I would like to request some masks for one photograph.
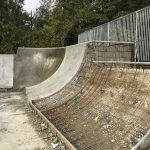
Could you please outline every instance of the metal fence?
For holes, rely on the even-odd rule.
[[[78,37],[78,43],[81,43],[91,41],[111,41],[130,42],[134,42],[135,44],[135,55],[134,57],[135,61],[150,61],[150,6],[146,7],[133,13],[127,14],[129,15],[124,16],[112,21],[94,28],[85,32],[80,34]]]

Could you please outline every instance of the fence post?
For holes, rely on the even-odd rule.
[[[138,60],[139,63],[139,53],[137,45],[139,44],[137,44],[138,38],[138,17],[139,19],[138,15],[138,11],[136,11],[136,16],[135,14],[136,20],[136,24],[135,37],[135,54],[134,59],[136,62],[136,56]]]
[[[110,23],[108,21],[108,41],[110,40],[110,36],[109,38],[110,34]]]
[[[108,40],[107,38],[108,42],[108,46],[109,46],[110,36],[110,23],[108,21]]]

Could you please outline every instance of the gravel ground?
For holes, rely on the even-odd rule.
[[[41,135],[37,132],[31,121],[30,114],[27,114],[26,110],[27,108],[27,101],[25,100],[25,96],[21,93],[0,93],[0,150],[46,150],[49,149],[48,146],[47,142],[43,140]]]

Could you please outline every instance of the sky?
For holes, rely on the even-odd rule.
[[[29,13],[32,11],[30,10],[34,11],[36,10],[36,8],[40,5],[39,0],[25,0],[24,3],[25,4],[23,8]]]

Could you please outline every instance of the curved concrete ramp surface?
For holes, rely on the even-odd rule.
[[[70,82],[71,80],[75,75],[78,71],[83,61],[86,50],[86,44],[81,44],[77,45],[71,46],[66,47],[65,57],[64,58],[62,63],[58,69],[51,77],[37,85],[29,87],[26,88],[26,93],[28,97],[29,100],[35,100],[47,97],[57,92]]]
[[[45,80],[53,74],[59,67],[62,62],[63,59],[65,54],[65,48],[18,48],[17,55],[16,53],[15,60],[15,64],[14,83],[14,88],[21,88],[30,86],[35,85]]]
[[[68,84],[56,93],[46,98],[33,101],[32,102],[52,124],[73,144],[76,149],[81,150],[97,150],[101,149],[108,150],[125,149],[130,150],[149,129],[150,125],[150,86],[150,63],[142,63],[120,62],[98,62],[101,58],[101,52],[110,52],[110,43],[101,43],[90,43],[86,44],[86,52],[79,70]],[[124,53],[121,48],[121,53]]]
[[[73,144],[76,149],[81,150],[120,150],[124,149],[129,150],[146,134],[150,127],[150,66],[123,64],[114,64],[100,63],[93,65],[92,69],[96,71],[90,72],[86,72],[89,74],[86,78],[87,82],[85,82],[78,92],[72,93],[72,97],[67,97],[67,93],[62,94],[62,100],[65,96],[66,99],[64,103],[56,107],[51,108],[51,100],[49,97],[49,105],[47,100],[44,106],[45,101],[39,102],[35,104],[39,109],[52,124],[56,126],[69,141]],[[67,89],[70,93],[72,90]]]
[[[130,48],[130,44],[120,44],[112,42],[108,44],[109,43],[103,42],[92,42],[88,43],[85,43],[81,45],[74,45],[73,47],[69,47],[71,51],[72,50],[80,49],[77,51],[77,55],[76,57],[80,56],[82,51],[86,48],[84,56],[82,59],[82,63],[83,64],[79,63],[80,67],[77,73],[71,78],[73,79],[69,81],[71,82],[65,82],[68,83],[63,88],[61,87],[59,91],[57,90],[58,92],[54,94],[50,92],[46,94],[49,96],[47,97],[43,97],[43,100],[38,99],[34,99],[36,100],[36,105],[41,108],[46,109],[50,107],[53,107],[60,104],[64,102],[68,99],[70,98],[76,93],[81,90],[84,85],[89,79],[92,74],[92,72],[95,72],[95,70],[93,66],[93,61],[96,60],[126,60],[130,60],[131,56],[132,56],[131,53],[129,53],[132,49],[132,44]],[[64,77],[65,81],[66,80],[65,76],[62,76],[63,78],[58,78],[57,77],[56,82],[60,83],[59,79],[60,80],[63,80]],[[49,84],[49,85],[46,86],[52,88],[55,86]],[[70,74],[67,70],[63,73],[67,74],[69,73]],[[47,88],[43,89],[41,90],[43,91]],[[49,78],[50,80],[53,78]],[[71,58],[70,61],[72,61]],[[68,65],[68,63],[65,64]],[[39,90],[37,89],[36,89],[37,91]]]

